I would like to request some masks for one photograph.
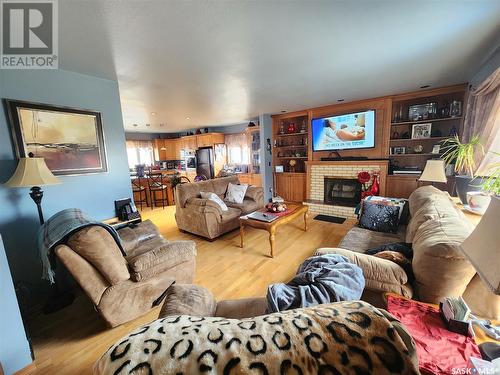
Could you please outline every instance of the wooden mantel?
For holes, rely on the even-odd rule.
[[[383,196],[386,194],[387,182],[388,169],[389,159],[362,159],[360,160],[341,160],[323,161],[319,160],[307,161],[305,162],[307,175],[306,182],[306,195],[307,199],[311,198],[310,190],[311,180],[311,170],[313,166],[377,166],[380,170],[379,182],[380,190],[379,194]]]

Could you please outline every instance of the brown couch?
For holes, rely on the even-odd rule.
[[[231,176],[216,179],[186,184],[181,184],[176,186],[175,193],[176,211],[175,216],[178,228],[181,230],[189,232],[209,239],[213,239],[221,235],[239,227],[239,217],[264,207],[264,196],[262,187],[249,186],[242,204],[238,204],[225,202],[230,210],[223,212],[217,204],[210,200],[201,198],[200,192],[213,192],[219,196],[223,200],[229,183],[239,184],[238,176]]]
[[[134,319],[150,310],[156,300],[160,300],[169,286],[175,281],[183,283],[191,283],[194,277],[196,252],[195,243],[191,241],[169,241],[160,235],[156,226],[148,220],[133,228],[126,227],[118,231],[125,254],[124,257],[111,234],[103,227],[94,225],[80,229],[69,237],[65,244],[59,245],[55,248],[55,253],[80,285],[109,326],[113,327]]]
[[[336,248],[323,248],[318,250],[317,254],[334,253],[346,256],[349,260],[359,265],[363,270],[366,281],[363,299],[377,306],[383,306],[382,295],[386,292],[394,292],[409,298],[414,298],[425,302],[438,304],[445,296],[463,296],[473,312],[483,317],[500,319],[500,297],[491,293],[481,281],[474,268],[461,252],[459,246],[472,231],[473,227],[452,201],[448,194],[431,186],[417,188],[409,197],[409,207],[411,218],[407,226],[401,226],[396,234],[380,233],[357,227],[351,229]],[[406,273],[399,265],[388,260],[382,259],[362,253],[368,249],[392,242],[403,242],[412,243],[413,255],[412,267],[415,280],[410,282]]]

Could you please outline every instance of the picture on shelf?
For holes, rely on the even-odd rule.
[[[397,155],[401,154],[405,154],[406,152],[406,148],[404,147],[394,147],[394,154],[398,154]]]
[[[434,145],[432,150],[432,154],[439,154],[440,152],[440,145],[438,144],[436,145]]]
[[[278,173],[283,173],[284,171],[284,166],[282,165],[276,165],[275,168],[275,172]]]
[[[431,131],[432,123],[425,123],[423,124],[414,124],[412,127],[412,134],[411,138],[413,139],[417,139],[430,138],[431,136]]]

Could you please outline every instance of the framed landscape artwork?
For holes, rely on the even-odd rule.
[[[101,114],[94,111],[11,100],[5,100],[11,124],[13,139],[18,157],[42,157],[54,175],[68,175],[107,172],[107,164]]]

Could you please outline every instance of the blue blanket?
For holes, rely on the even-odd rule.
[[[365,284],[363,273],[361,268],[354,264],[350,263],[346,257],[335,254],[326,254],[324,255],[311,257],[305,260],[299,268],[295,277],[287,284],[281,283],[273,284],[268,287],[267,299],[268,305],[268,312],[275,312],[333,302],[353,300],[359,300],[363,291]]]
[[[52,249],[59,244],[65,241],[67,237],[76,231],[84,227],[92,225],[97,225],[103,227],[112,235],[123,254],[124,253],[119,236],[115,229],[108,225],[94,219],[80,210],[75,208],[69,208],[61,211],[55,214],[42,225],[38,233],[38,249],[42,264],[42,278],[47,280],[51,283],[55,282],[54,278],[55,274],[52,269],[49,256]]]

